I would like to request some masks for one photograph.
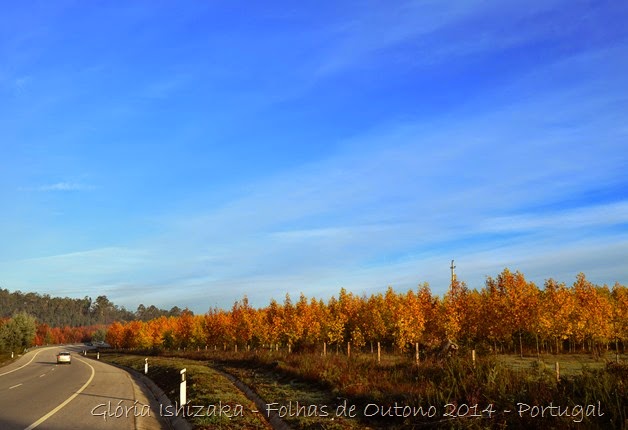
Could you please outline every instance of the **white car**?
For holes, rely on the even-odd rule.
[[[71,356],[70,352],[62,351],[57,354],[57,363],[60,364],[64,363],[71,364]]]

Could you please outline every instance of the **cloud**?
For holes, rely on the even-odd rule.
[[[327,28],[327,37],[334,42],[321,57],[321,62],[315,72],[316,76],[326,76],[352,67],[368,65],[373,59],[389,53],[401,46],[405,47],[404,61],[416,64],[429,65],[458,57],[487,52],[494,52],[540,39],[554,32],[555,21],[535,20],[530,18],[551,12],[562,1],[549,1],[536,3],[524,2],[488,2],[469,0],[448,4],[438,1],[373,2],[369,6],[354,12],[351,16]],[[517,32],[505,31],[503,22],[517,23]],[[569,27],[576,27],[570,23]]]
[[[52,289],[78,295],[112,293],[111,300],[133,307],[140,302],[186,306],[202,311],[214,303],[226,307],[245,293],[259,305],[303,290],[308,296],[327,298],[343,286],[357,292],[382,290],[388,284],[405,289],[427,280],[440,295],[448,285],[450,259],[456,259],[459,277],[473,287],[481,287],[486,275],[494,276],[507,265],[539,283],[551,276],[566,281],[582,270],[596,282],[625,282],[628,214],[625,167],[628,163],[626,117],[626,47],[618,42],[599,49],[596,41],[557,43],[556,35],[567,38],[581,23],[577,20],[553,21],[554,2],[459,2],[453,6],[437,1],[383,3],[351,11],[350,15],[335,14],[331,25],[317,21],[295,36],[299,53],[308,45],[307,55],[284,56],[265,71],[264,51],[241,67],[239,62],[219,61],[221,68],[206,87],[216,87],[215,102],[238,99],[241,103],[224,103],[225,111],[237,105],[237,119],[246,126],[247,114],[282,100],[295,103],[281,108],[317,109],[316,100],[304,99],[319,81],[347,71],[369,90],[362,68],[387,66],[407,74],[403,77],[381,73],[382,82],[413,85],[425,78],[414,69],[386,61],[394,58],[427,68],[426,83],[444,68],[427,69],[437,61],[455,73],[459,57],[475,56],[486,76],[440,81],[452,95],[468,84],[476,93],[453,96],[445,108],[428,105],[422,93],[392,94],[371,101],[391,110],[374,118],[371,130],[358,121],[362,106],[348,105],[346,120],[357,124],[346,126],[344,116],[323,119],[343,125],[341,134],[357,128],[362,131],[343,141],[333,140],[333,151],[316,151],[316,160],[261,174],[238,189],[248,174],[232,169],[239,179],[227,185],[230,195],[201,176],[178,170],[172,175],[199,182],[168,184],[172,188],[181,186],[181,196],[152,194],[103,196],[136,203],[115,220],[117,246],[0,264],[8,288]],[[144,98],[150,103],[182,97],[198,76],[176,73],[158,77],[132,90],[133,99]],[[64,181],[23,189],[45,192],[87,191],[94,188],[81,182]],[[151,220],[141,234],[131,230],[143,216]],[[514,56],[489,55],[528,45]],[[190,118],[208,137],[208,122]],[[410,117],[420,103],[426,103],[425,112]],[[194,152],[180,157],[203,157],[210,153]],[[294,133],[294,146],[303,145],[298,133]],[[407,104],[391,103],[392,98],[407,99]],[[232,78],[232,69],[249,71]],[[157,206],[172,213],[151,213]],[[557,53],[554,47],[577,46]],[[274,37],[259,36],[273,46]],[[318,116],[313,117],[311,127],[319,127]],[[242,35],[241,46],[248,46],[246,35]],[[94,233],[84,228],[76,236]],[[424,87],[427,100],[433,89]],[[135,103],[121,105],[133,111]],[[259,140],[275,138],[261,133]],[[128,168],[126,156],[119,166]],[[198,98],[208,97],[199,88]],[[158,206],[151,199],[168,202]]]
[[[603,204],[566,210],[556,210],[550,213],[530,213],[504,217],[495,217],[486,219],[478,229],[488,232],[503,232],[542,231],[547,232],[552,230],[580,229],[594,226],[598,227],[623,225],[628,223],[628,201],[622,201],[608,204]]]
[[[27,76],[23,76],[16,78],[15,77],[14,83],[15,89],[19,92],[25,89],[29,84],[31,82],[32,78],[31,76],[25,75]]]
[[[139,92],[140,96],[150,99],[166,99],[170,98],[191,82],[191,73],[186,73],[184,74],[178,74],[174,76],[169,76],[166,78],[156,79],[147,83]]]
[[[340,143],[340,149],[330,157],[277,172],[244,187],[222,206],[202,206],[203,194],[195,195],[193,206],[178,206],[172,214],[161,215],[154,235],[120,246],[18,262],[7,262],[2,266],[7,286],[28,284],[38,289],[56,286],[72,294],[110,294],[113,301],[134,308],[140,302],[152,302],[160,306],[188,306],[201,313],[213,305],[228,307],[245,293],[255,305],[265,305],[271,297],[281,300],[286,292],[327,299],[342,286],[357,292],[372,292],[391,286],[410,289],[427,280],[438,295],[448,286],[449,260],[456,259],[459,277],[473,287],[482,287],[486,275],[494,276],[507,265],[539,283],[550,276],[566,282],[582,270],[596,282],[625,282],[627,276],[622,258],[628,245],[625,229],[628,216],[626,196],[612,191],[611,201],[589,197],[621,188],[627,155],[621,151],[626,126],[617,121],[616,106],[624,100],[624,92],[611,90],[622,82],[618,77],[605,81],[605,92],[596,91],[601,83],[594,79],[577,88],[564,88],[455,117],[381,125]],[[68,191],[87,187],[81,183],[61,182],[40,187],[41,191]],[[537,71],[511,84],[519,91],[529,89],[543,72]],[[574,57],[545,71],[552,74],[589,60]],[[599,60],[615,54],[610,51],[597,54]]]
[[[93,186],[86,184],[74,182],[57,182],[36,187],[32,188],[25,188],[31,190],[45,192],[52,192],[81,191],[85,191],[92,190],[95,188]]]
[[[22,288],[57,291],[61,294],[79,295],[91,294],[92,286],[105,286],[135,280],[134,274],[150,266],[150,254],[146,250],[123,247],[105,247],[88,250],[9,261],[0,261],[0,270],[4,275],[2,281],[13,288]],[[100,291],[99,287],[93,290]]]

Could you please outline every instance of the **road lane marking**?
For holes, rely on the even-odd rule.
[[[46,376],[46,374],[41,374],[40,377],[42,377]]]
[[[86,389],[93,379],[95,375],[95,371],[94,367],[82,359],[76,358],[78,360],[82,362],[91,368],[91,373],[90,377],[86,383],[78,390],[61,404],[32,424],[23,430],[31,430],[37,427],[51,417],[65,406]]]
[[[46,348],[38,350],[33,356],[30,361],[23,365],[15,369],[2,373],[0,373],[0,376],[4,376],[5,375],[16,371],[25,367],[31,363],[39,353],[46,350],[56,348],[54,347],[48,347],[50,348]]]
[[[21,383],[10,387],[9,386],[9,390],[16,388],[24,384]]]

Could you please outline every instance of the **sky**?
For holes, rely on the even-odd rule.
[[[116,304],[134,311],[139,304],[185,308],[201,314],[214,307],[229,308],[245,295],[256,308],[300,294],[326,300],[344,288],[358,295],[382,293],[389,286],[402,292],[427,282],[435,295],[447,292],[451,260],[455,260],[457,277],[478,290],[505,268],[519,271],[540,287],[549,277],[570,285],[581,271],[595,284],[628,284],[628,3],[615,1],[346,1],[290,2],[191,1],[85,2],[59,1],[4,2],[0,16],[0,288],[65,297],[106,296]]]

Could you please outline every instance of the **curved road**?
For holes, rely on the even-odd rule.
[[[35,428],[52,430],[89,429],[99,430],[103,429],[165,429],[169,428],[159,414],[159,407],[146,389],[136,384],[127,372],[102,362],[82,357],[79,353],[83,347],[50,347],[40,348],[29,352],[11,364],[0,369],[0,427],[4,430],[30,430]],[[56,353],[61,350],[72,351],[72,364],[57,365],[56,360]]]

